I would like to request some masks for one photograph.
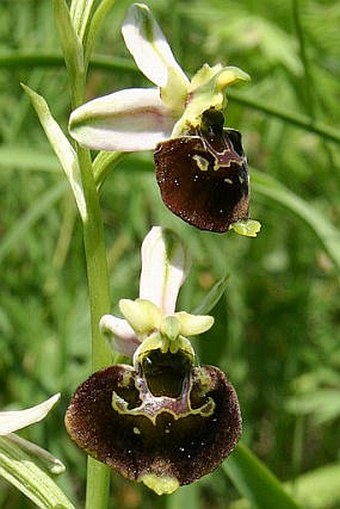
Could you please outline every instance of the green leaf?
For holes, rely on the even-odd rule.
[[[223,295],[226,289],[229,277],[229,275],[226,275],[213,286],[209,292],[198,306],[194,309],[192,313],[196,315],[204,315],[210,313],[211,311],[216,305],[219,301]]]
[[[328,255],[334,263],[338,271],[340,271],[340,233],[327,219],[322,213],[317,211],[317,209],[313,207],[273,178],[253,169],[251,170],[252,180],[252,184],[254,191],[278,203],[286,208],[303,220],[312,230],[319,239]]]
[[[279,481],[255,455],[243,444],[239,443],[235,450],[222,467],[240,493],[242,495],[250,501],[254,509],[299,509],[299,505],[289,496]]]
[[[25,91],[29,97],[35,109],[43,128],[50,143],[60,162],[72,189],[77,206],[83,222],[85,222],[87,214],[86,205],[80,171],[77,155],[58,124],[52,116],[48,106],[44,98],[25,85],[22,85]]]
[[[0,437],[0,475],[12,484],[35,503],[40,509],[75,509],[73,505],[53,480],[31,460],[30,456],[24,451],[8,437]]]
[[[284,484],[293,491],[296,498],[304,508],[313,509],[325,509],[338,507],[340,503],[340,486],[339,482],[340,474],[340,464],[330,464],[304,474],[300,476],[291,483]],[[230,509],[250,509],[250,502],[244,499],[240,499],[230,505]]]

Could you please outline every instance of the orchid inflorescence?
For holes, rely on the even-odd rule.
[[[120,317],[107,314],[100,319],[100,328],[114,350],[131,359],[131,363],[116,364],[97,371],[78,387],[66,412],[65,423],[69,434],[78,446],[128,479],[142,482],[159,494],[168,494],[214,470],[235,448],[241,433],[241,414],[236,392],[221,370],[212,366],[199,365],[190,338],[210,330],[214,321],[211,316],[176,311],[177,296],[189,270],[188,255],[176,235],[160,227],[153,227],[144,240],[142,247],[142,265],[139,296],[136,300],[123,299],[119,301]],[[186,222],[201,229],[222,233],[231,229],[243,235],[255,237],[261,224],[249,218],[249,174],[240,134],[237,130],[224,127],[225,89],[236,81],[249,80],[248,75],[236,67],[210,66],[206,64],[189,80],[177,62],[162,32],[145,4],[132,4],[122,28],[123,38],[139,69],[156,87],[121,90],[81,105],[72,112],[69,123],[70,135],[83,147],[98,150],[127,152],[153,149],[157,180],[163,201],[170,210]]]

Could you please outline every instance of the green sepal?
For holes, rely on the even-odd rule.
[[[14,433],[10,433],[7,437],[11,442],[15,444],[28,454],[35,463],[44,470],[54,475],[59,475],[65,472],[66,469],[63,463],[50,453],[46,450],[35,444],[25,439]]]

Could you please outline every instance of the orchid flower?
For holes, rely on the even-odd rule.
[[[195,336],[208,330],[214,324],[211,316],[197,316],[184,312],[175,312],[175,305],[179,289],[188,271],[188,260],[185,251],[174,234],[155,226],[145,238],[142,247],[142,268],[140,282],[140,298],[134,301],[126,299],[120,300],[120,309],[126,320],[107,315],[100,322],[101,330],[109,334],[120,351],[133,356],[133,365],[120,364],[105,368],[95,373],[77,389],[66,412],[65,423],[69,434],[76,444],[96,459],[105,463],[128,479],[142,482],[158,494],[170,494],[181,485],[190,483],[215,469],[233,451],[241,432],[241,415],[236,393],[222,371],[212,366],[196,366],[196,354],[187,336]]]
[[[242,148],[240,134],[233,129],[223,128],[224,118],[222,112],[227,102],[224,92],[227,87],[241,80],[249,80],[249,75],[236,67],[223,67],[220,63],[212,67],[205,63],[190,81],[177,62],[166,39],[147,6],[143,4],[132,4],[122,28],[122,34],[126,45],[140,70],[156,87],[152,88],[134,88],[123,90],[89,101],[72,112],[69,124],[70,135],[82,145],[91,149],[128,152],[146,150],[155,150],[156,175],[164,203],[173,212],[187,222],[201,229],[223,232],[233,228],[236,232],[249,236],[255,236],[260,227],[258,221],[249,220],[249,183],[247,162]]]

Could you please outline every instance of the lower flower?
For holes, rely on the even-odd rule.
[[[68,432],[76,444],[96,459],[105,463],[128,479],[142,482],[159,494],[168,494],[176,490],[179,486],[188,484],[213,471],[232,452],[241,434],[241,416],[236,392],[222,371],[212,366],[192,367],[191,361],[185,353],[180,350],[176,353],[163,353],[159,350],[154,350],[134,367],[122,364],[106,368],[94,374],[80,386],[74,395],[66,414],[65,421]]]

